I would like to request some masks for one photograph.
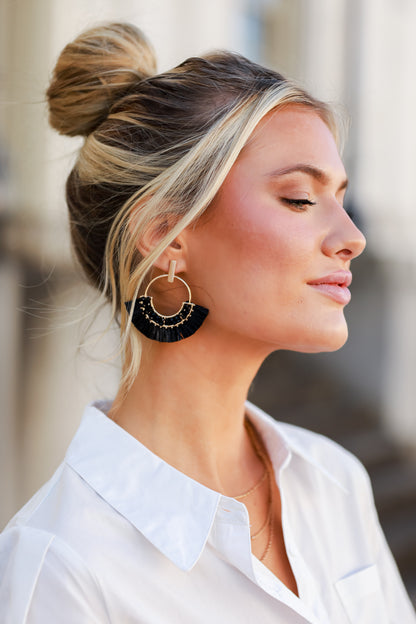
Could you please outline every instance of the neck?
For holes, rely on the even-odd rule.
[[[109,412],[112,418],[153,452],[178,469],[211,488],[233,495],[246,489],[248,480],[258,476],[262,469],[244,428],[245,402],[249,387],[265,355],[264,347],[244,344],[241,339],[235,339],[234,344],[226,343],[223,336],[210,336],[208,342],[202,329],[193,336],[180,342],[168,344],[145,341],[140,371],[127,395],[117,402],[118,408]]]

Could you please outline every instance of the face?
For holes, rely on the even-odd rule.
[[[350,262],[364,250],[365,239],[344,210],[343,203],[346,186],[346,174],[333,137],[327,126],[316,113],[305,108],[292,106],[282,110],[269,113],[259,124],[228,175],[206,217],[189,235],[187,279],[195,286],[193,300],[211,309],[206,330],[261,344],[272,350],[281,348],[306,352],[329,351],[339,348],[347,339],[347,328],[343,312],[349,300]]]

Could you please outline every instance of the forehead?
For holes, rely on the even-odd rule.
[[[330,129],[320,116],[314,110],[301,106],[289,106],[282,109],[271,111],[258,124],[239,156],[237,162],[256,168],[267,167],[277,168],[290,166],[300,162],[316,166],[345,175],[345,171],[342,163],[334,137]]]

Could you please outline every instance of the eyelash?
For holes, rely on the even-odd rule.
[[[305,206],[310,206],[317,205],[315,204],[317,203],[307,199],[299,199],[281,198],[282,201],[287,204],[291,206],[293,206],[301,210],[306,210]]]

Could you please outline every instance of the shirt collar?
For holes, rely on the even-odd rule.
[[[162,460],[110,419],[103,412],[109,405],[98,403],[86,408],[81,424],[67,452],[65,460],[92,488],[116,510],[126,518],[159,550],[181,569],[190,570],[201,555],[211,530],[221,495],[198,483]]]
[[[105,415],[111,403],[99,402],[87,406],[80,426],[67,452],[65,460],[97,493],[130,522],[158,549],[178,567],[183,570],[190,570],[196,563],[202,553],[211,531],[220,501],[227,498],[195,481],[164,461]],[[293,452],[322,472],[328,479],[345,491],[345,487],[317,460],[312,451],[307,449],[302,441],[302,429],[278,422],[247,401],[246,408],[249,416],[255,424],[266,445],[276,472]]]
[[[291,424],[276,421],[262,410],[249,402],[246,403],[246,410],[262,437],[272,461],[277,452],[277,462],[273,461],[276,470],[276,462],[281,466],[283,453],[295,454],[300,457],[310,465],[317,469],[330,481],[348,495],[349,491],[342,482],[333,475],[326,467],[323,462],[322,451],[322,440],[324,439],[330,444],[334,445],[335,443],[320,435]]]

